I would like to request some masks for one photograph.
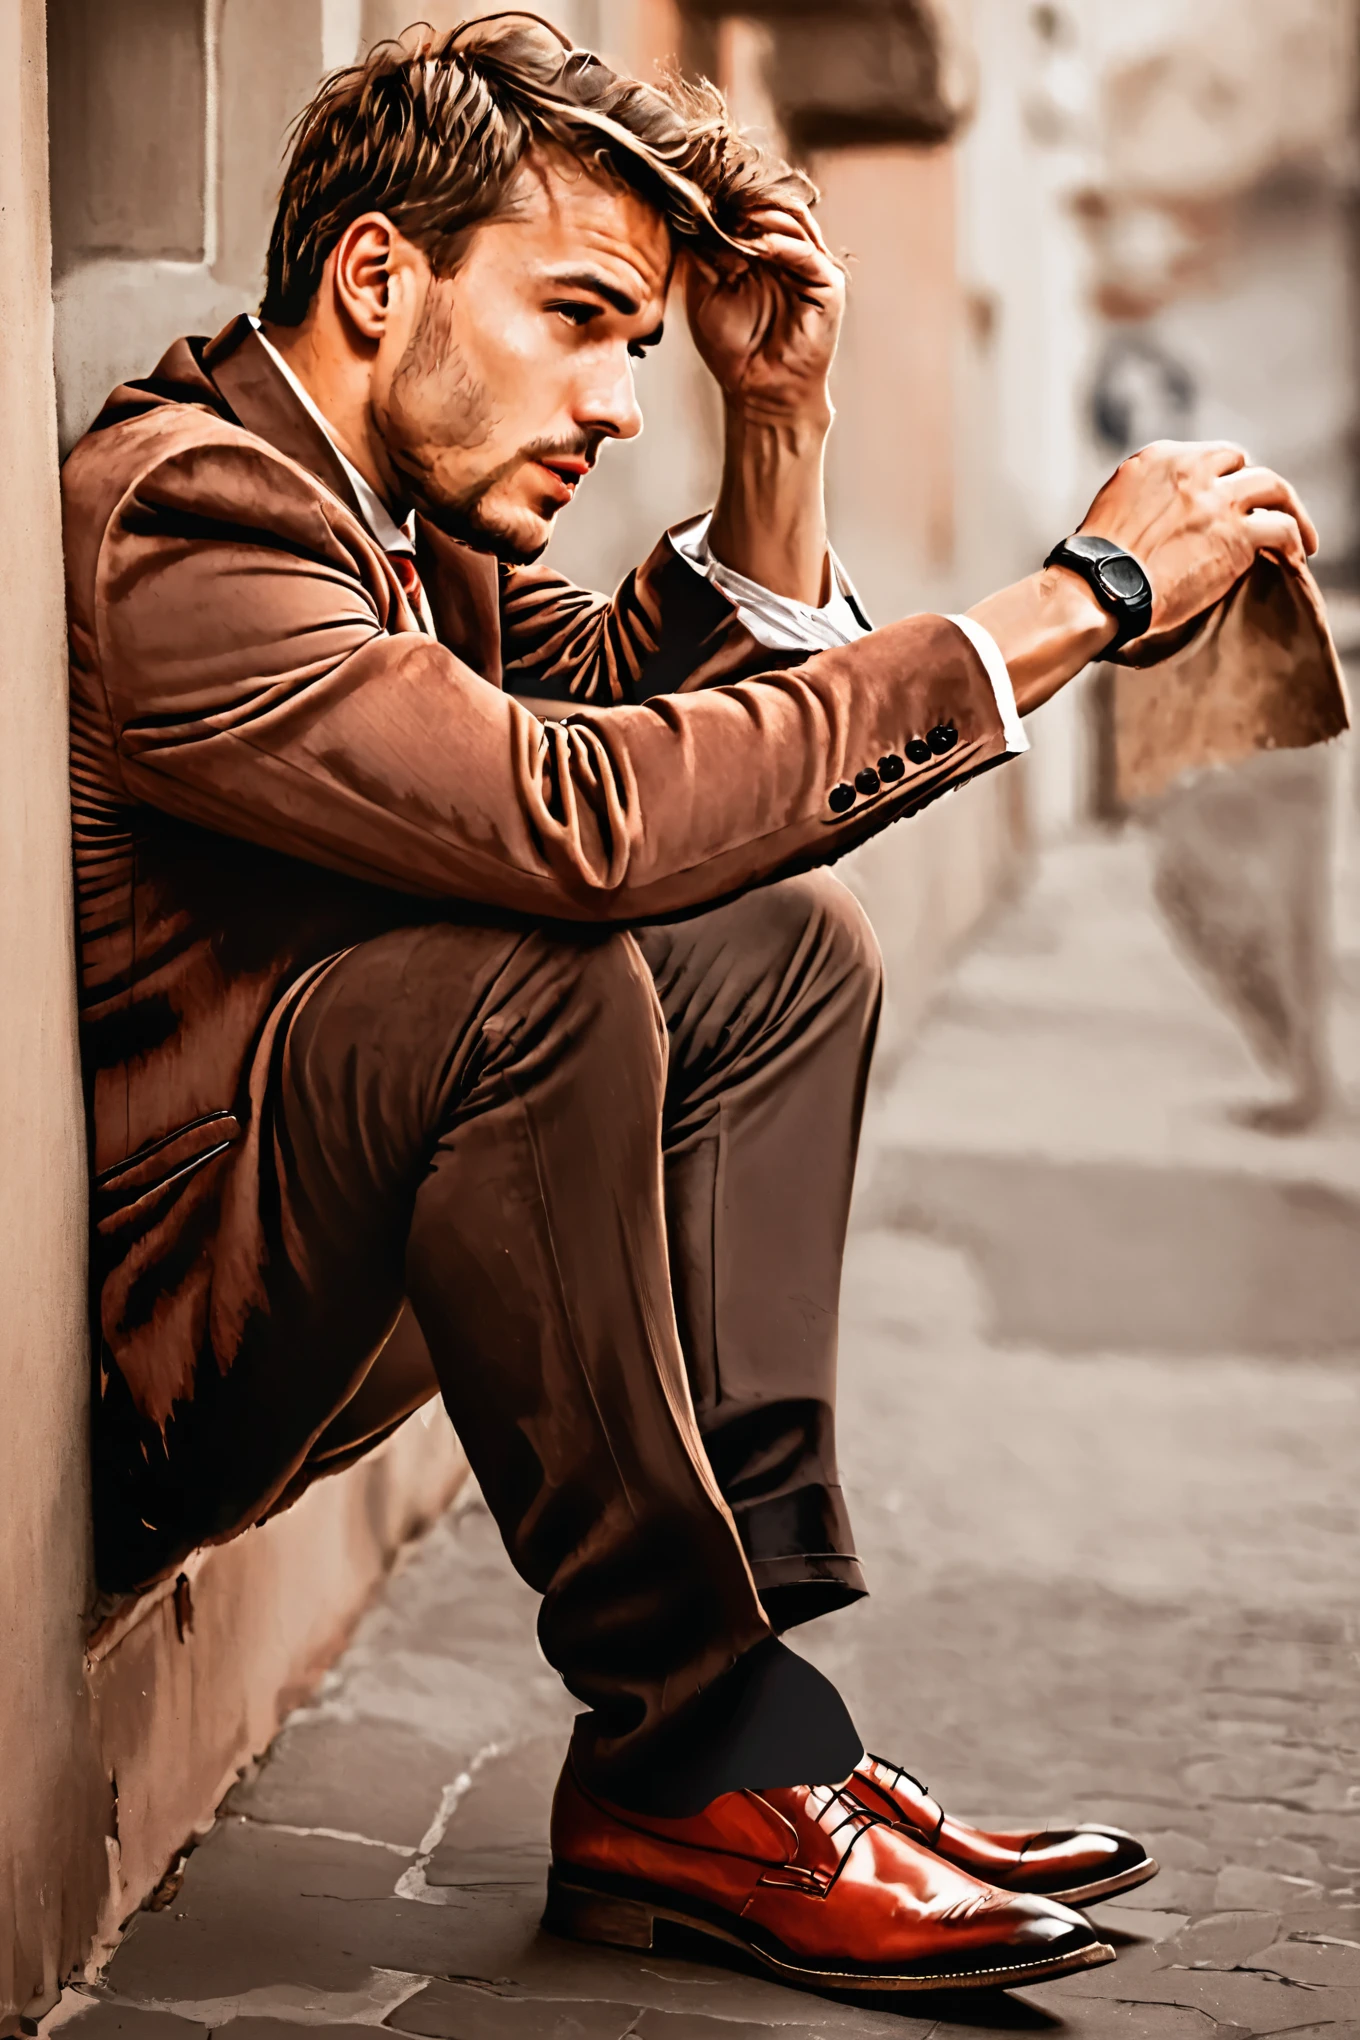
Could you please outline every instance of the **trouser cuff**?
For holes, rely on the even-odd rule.
[[[752,1563],[751,1570],[764,1612],[778,1634],[866,1597],[869,1592],[857,1558],[828,1553]]]
[[[733,1503],[733,1514],[760,1598],[773,1627],[780,1632],[864,1597],[868,1591],[855,1551],[852,1530],[839,1484],[811,1483],[749,1504]]]

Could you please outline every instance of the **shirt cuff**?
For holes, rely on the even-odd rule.
[[[827,603],[817,608],[773,592],[714,558],[709,542],[711,510],[672,529],[669,535],[674,550],[730,600],[741,622],[755,641],[770,649],[819,651],[846,645],[868,634],[871,627],[847,574],[833,550],[831,556],[833,591]],[[968,615],[952,615],[947,617],[968,639],[984,665],[1001,720],[1008,755],[1027,753],[1030,745],[1019,716],[1008,669],[994,637]]]
[[[947,618],[967,637],[983,664],[990,682],[1000,717],[1008,755],[1022,754],[1030,749],[1029,740],[1021,723],[1007,666],[993,635],[968,615],[953,614]]]
[[[676,552],[709,581],[732,603],[741,622],[755,641],[768,649],[818,651],[844,646],[868,634],[870,627],[847,575],[833,551],[831,557],[833,590],[827,603],[816,608],[770,590],[715,559],[708,541],[711,511],[674,528],[668,535]]]

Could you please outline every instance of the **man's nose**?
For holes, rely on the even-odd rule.
[[[614,439],[627,440],[636,437],[643,428],[643,416],[637,400],[631,357],[625,355],[621,363],[603,367],[582,392],[577,409],[577,423],[586,431]]]

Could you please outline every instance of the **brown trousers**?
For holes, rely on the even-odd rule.
[[[578,1751],[607,1790],[646,1803],[645,1777],[668,1774],[667,1804],[683,1810],[730,1786],[844,1775],[859,1747],[834,1691],[771,1634],[864,1593],[834,1463],[834,1376],[841,1259],[881,975],[872,933],[847,889],[821,871],[766,887],[688,919],[621,932],[440,919],[385,934],[338,959],[299,1007],[273,1072],[261,1196],[269,1241],[268,1302],[230,1372],[172,1420],[167,1451],[137,1457],[137,1478],[169,1482],[203,1539],[231,1534],[371,1443],[437,1385],[516,1568],[540,1594],[543,1653],[592,1712],[578,1726]],[[137,1508],[136,1481],[101,1482],[104,1547]],[[405,1297],[414,1318],[389,1338]]]

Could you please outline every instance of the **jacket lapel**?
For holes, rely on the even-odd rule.
[[[334,447],[279,372],[247,316],[241,315],[209,343],[202,356],[203,367],[235,418],[245,428],[312,473],[364,522],[362,510]],[[499,583],[495,562],[444,536],[423,520],[417,518],[417,563],[431,608],[437,638],[492,684],[501,686]]]
[[[416,522],[416,564],[426,591],[437,638],[481,676],[499,688],[502,684],[499,570],[494,560],[447,536],[418,515]]]
[[[242,314],[210,342],[203,355],[203,365],[240,425],[316,476],[363,521],[359,503],[335,449],[279,372],[247,316]]]

